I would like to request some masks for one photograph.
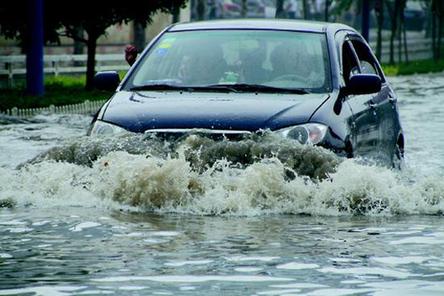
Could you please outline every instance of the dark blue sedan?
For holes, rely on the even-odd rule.
[[[398,166],[403,160],[404,138],[399,118],[396,95],[386,78],[378,62],[367,43],[353,28],[340,24],[282,20],[225,20],[215,21],[174,24],[164,30],[149,44],[121,82],[116,72],[100,72],[95,77],[98,88],[116,90],[115,94],[108,100],[94,118],[89,133],[95,136],[103,134],[111,135],[130,132],[139,133],[185,134],[195,131],[229,136],[247,134],[268,130],[304,144],[320,145],[340,155],[351,157],[360,156],[373,158],[384,164]]]

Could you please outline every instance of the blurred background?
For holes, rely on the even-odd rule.
[[[278,18],[299,19],[345,23],[360,31],[369,42],[387,74],[392,75],[440,71],[444,69],[442,45],[444,10],[443,0],[175,0],[137,1],[128,7],[106,1],[98,1],[98,8],[93,7],[86,1],[67,2],[62,5],[56,0],[18,0],[12,3],[3,1],[0,5],[0,89],[29,88],[24,93],[32,95],[43,95],[43,87],[32,87],[32,83],[49,85],[53,78],[66,76],[79,77],[86,89],[92,90],[91,82],[95,72],[103,70],[112,70],[121,71],[122,77],[129,67],[124,58],[125,45],[132,44],[141,52],[148,42],[171,23],[218,19],[255,18]],[[6,99],[0,93],[0,110],[12,106],[4,103]],[[40,39],[35,38],[41,34],[35,30],[39,21],[43,24],[43,31]],[[37,19],[39,8],[35,6],[40,4],[42,20]],[[30,71],[35,71],[32,76]],[[28,74],[28,80],[24,77]]]

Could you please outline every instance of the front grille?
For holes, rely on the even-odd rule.
[[[197,135],[212,139],[216,141],[228,140],[235,141],[239,141],[252,134],[252,133],[248,131],[226,130],[202,129],[153,129],[145,131],[145,135],[154,137],[169,141],[175,141],[179,139],[184,138],[190,135]]]

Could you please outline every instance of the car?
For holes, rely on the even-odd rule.
[[[222,10],[220,14],[220,17],[223,18],[239,18],[241,15],[241,6],[237,3],[231,0],[224,0],[222,4]]]
[[[426,27],[431,25],[427,24],[428,12],[430,9],[425,1],[424,2],[418,1],[406,1],[405,5],[405,9],[403,11],[403,15],[404,19],[403,22],[405,26],[405,30],[410,31],[415,31],[420,32],[428,29]],[[391,18],[390,11],[386,9],[383,10],[384,18],[383,29],[387,30],[391,30],[392,28]]]
[[[149,43],[121,82],[117,72],[98,72],[94,79],[99,89],[116,90],[94,117],[89,130],[90,136],[116,135],[122,132],[152,134],[185,134],[198,130],[204,133],[224,135],[228,138],[244,134],[254,134],[265,131],[308,145],[318,145],[345,157],[360,157],[374,160],[384,165],[398,167],[402,163],[404,152],[404,137],[397,105],[397,96],[366,40],[355,29],[343,24],[290,20],[246,19],[193,22],[174,24],[168,27]]]
[[[265,5],[262,0],[247,0],[246,3],[246,17],[253,18],[264,18],[265,16]],[[235,3],[239,5],[239,7],[242,7],[242,1],[240,0],[233,0],[234,2]]]

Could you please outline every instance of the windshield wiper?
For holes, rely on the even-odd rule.
[[[270,86],[259,84],[252,84],[241,83],[237,84],[217,84],[205,86],[211,88],[226,88],[229,90],[239,92],[239,91],[256,92],[279,93],[287,93],[302,94],[306,94],[310,93],[305,89],[299,88],[283,88]]]
[[[270,86],[259,84],[246,84],[242,83],[238,84],[217,84],[200,86],[198,85],[194,86],[180,85],[164,83],[158,83],[154,84],[148,84],[137,86],[130,88],[131,91],[152,90],[168,90],[191,91],[212,91],[235,92],[255,92],[278,93],[308,94],[309,93],[306,89],[287,88],[283,88]]]
[[[237,92],[237,90],[233,88],[230,87],[230,85],[220,85],[198,86],[193,86],[181,85],[161,83],[156,83],[158,84],[148,84],[137,86],[130,88],[131,91],[152,90],[167,90],[192,91],[212,91],[233,92]]]
[[[177,85],[171,84],[160,83],[156,84],[148,84],[137,86],[130,88],[131,91],[146,90],[188,90],[192,91],[194,89],[193,87]]]

